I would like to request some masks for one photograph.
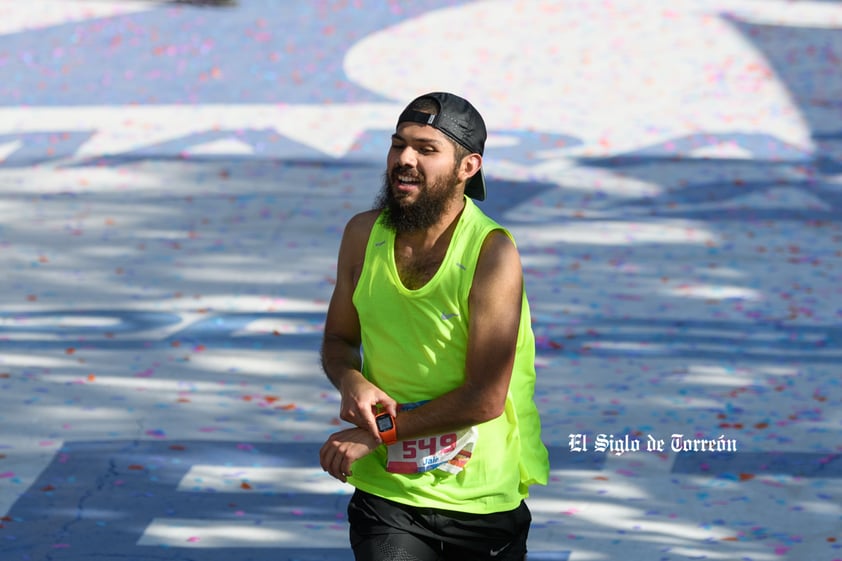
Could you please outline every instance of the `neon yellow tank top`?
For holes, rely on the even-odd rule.
[[[363,374],[400,403],[413,403],[432,399],[463,384],[468,334],[468,299],[481,245],[490,232],[498,229],[512,235],[483,213],[469,197],[443,261],[431,280],[418,290],[409,290],[400,282],[394,258],[395,233],[377,220],[367,244],[364,266],[352,299],[362,324]],[[540,438],[540,419],[533,399],[535,379],[535,346],[527,300],[524,292],[518,342],[511,383],[503,415],[476,427],[478,434],[470,459],[461,471],[455,474],[436,469],[422,473],[398,474],[386,471],[387,447],[383,446],[353,464],[349,483],[362,490],[404,504],[482,514],[515,509],[528,494],[528,486],[547,483],[549,467],[547,451]]]

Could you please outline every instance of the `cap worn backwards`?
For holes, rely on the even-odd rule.
[[[434,92],[420,96],[411,102],[401,114],[398,120],[398,125],[403,122],[413,122],[431,126],[439,130],[472,153],[483,154],[487,133],[483,119],[477,110],[466,100],[456,95],[443,92]],[[486,196],[486,187],[482,167],[478,172],[467,181],[465,188],[465,194],[476,200],[483,201]],[[439,108],[438,113],[434,114],[411,109],[421,99],[430,99],[436,102]]]

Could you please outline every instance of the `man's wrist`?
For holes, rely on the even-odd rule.
[[[365,379],[360,371],[352,368],[350,368],[340,373],[336,378],[337,381],[336,386],[340,393],[344,393],[350,385],[354,385]]]

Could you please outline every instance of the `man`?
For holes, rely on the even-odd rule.
[[[534,400],[534,342],[519,255],[510,234],[480,211],[471,199],[484,200],[486,191],[481,165],[487,130],[481,116],[469,102],[453,94],[437,92],[418,97],[400,115],[389,149],[383,187],[375,209],[355,216],[347,223],[339,249],[337,281],[327,314],[322,351],[323,370],[341,393],[340,417],[356,426],[331,435],[320,451],[321,466],[334,477],[357,487],[348,507],[351,543],[357,560],[524,560],[531,516],[525,502],[530,484],[547,484],[548,454],[540,438],[540,422]]]

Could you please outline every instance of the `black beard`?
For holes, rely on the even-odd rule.
[[[455,168],[451,175],[443,178],[431,185],[427,184],[423,176],[421,177],[422,185],[418,198],[413,204],[405,205],[395,197],[391,185],[389,172],[384,173],[381,191],[375,201],[374,209],[383,211],[382,216],[384,225],[397,233],[410,233],[424,230],[436,224],[443,215],[451,201],[452,195],[452,189],[458,181]],[[392,176],[396,176],[399,170],[395,170]]]

